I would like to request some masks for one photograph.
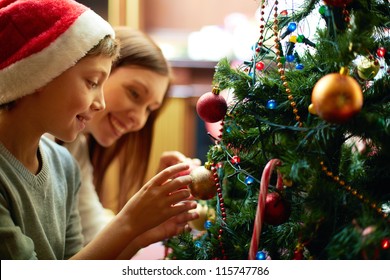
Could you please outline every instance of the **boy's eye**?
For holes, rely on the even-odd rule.
[[[88,83],[91,88],[96,88],[98,85],[98,83],[90,80],[88,80]]]

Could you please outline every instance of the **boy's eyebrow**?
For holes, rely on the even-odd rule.
[[[96,69],[96,68],[91,70],[90,72],[96,74],[100,75],[102,78],[106,78],[108,77],[110,72],[107,72],[103,67],[100,69]]]

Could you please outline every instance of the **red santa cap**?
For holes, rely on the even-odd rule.
[[[107,35],[115,36],[112,27],[101,17],[85,6],[72,0],[0,0],[0,105],[8,103],[26,95],[33,93],[72,66],[83,57]]]

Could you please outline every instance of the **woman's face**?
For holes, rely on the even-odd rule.
[[[104,93],[106,109],[97,113],[95,117],[87,124],[86,132],[91,133],[98,143],[103,146],[107,147],[113,144],[123,135],[129,132],[138,131],[144,127],[151,112],[161,107],[169,82],[169,78],[147,69],[135,66],[122,66],[117,68],[113,71],[104,85]]]

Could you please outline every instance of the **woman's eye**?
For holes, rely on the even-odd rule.
[[[130,94],[134,99],[138,99],[140,96],[137,91],[133,90],[130,90]]]

